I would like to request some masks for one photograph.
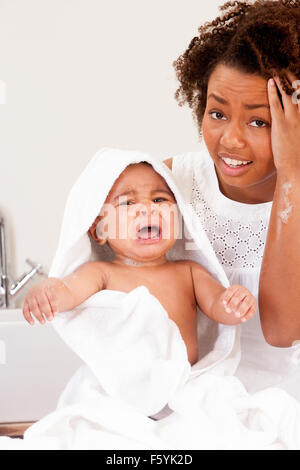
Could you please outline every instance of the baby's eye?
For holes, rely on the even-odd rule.
[[[212,119],[220,120],[224,120],[222,119],[226,120],[226,118],[223,114],[223,113],[216,111],[212,111],[208,113],[214,118]],[[217,117],[213,117],[214,114]]]
[[[166,199],[162,197],[159,197],[152,200],[155,202],[161,202],[166,201]]]
[[[130,200],[126,200],[124,201],[120,201],[119,204],[121,206],[126,206],[134,204],[134,201]]]
[[[268,126],[267,125],[267,123],[261,120],[257,119],[254,120],[250,122],[252,123],[250,124],[251,126],[253,122],[254,123],[256,124],[251,127],[256,127],[260,128]]]

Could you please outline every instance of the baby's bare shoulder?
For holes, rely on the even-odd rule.
[[[201,274],[208,273],[208,271],[200,264],[194,261],[190,260],[178,260],[178,261],[173,262],[177,264],[177,266],[181,266],[187,268],[188,268],[191,270],[192,274]]]
[[[83,269],[87,271],[89,270],[94,271],[103,271],[108,269],[110,263],[105,262],[101,261],[89,261],[79,266],[78,270],[83,270]]]
[[[185,266],[197,268],[202,268],[202,266],[198,263],[192,260],[187,260],[183,259],[185,260],[179,260],[172,262],[175,264],[179,266]]]
[[[87,277],[88,278],[93,278],[95,277],[100,279],[103,285],[106,284],[107,278],[110,271],[109,268],[110,263],[101,261],[89,261],[85,263],[78,267],[74,273],[76,277],[77,273]]]
[[[177,260],[175,261],[170,262],[170,268],[175,267],[178,269],[182,269],[189,268],[191,267],[191,263],[194,263],[188,260]]]

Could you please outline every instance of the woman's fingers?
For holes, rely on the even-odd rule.
[[[276,90],[276,97],[273,94],[273,89],[277,87],[280,92],[282,100],[283,106],[283,113],[288,117],[296,114],[294,113],[299,111],[298,103],[300,103],[300,100],[296,100],[297,96],[297,91],[292,96],[287,94],[284,90],[280,82],[279,77],[274,77],[274,81],[277,86],[274,87],[270,81],[269,82],[270,93],[273,98],[273,106],[276,111],[278,102],[281,106],[281,104]],[[287,76],[291,82],[292,86],[297,87],[297,81],[300,86],[300,81],[295,80],[297,78],[290,73],[287,73]],[[277,105],[274,101],[277,97]]]
[[[277,83],[274,78],[268,80],[268,95],[270,106],[270,108],[272,119],[276,120],[282,118],[284,115],[284,111],[282,108],[282,106],[279,98],[278,93]],[[283,102],[283,107],[285,104],[283,100]]]
[[[292,88],[295,90],[292,96],[292,100],[293,104],[297,106],[298,110],[299,113],[300,111],[300,80],[294,75],[290,73],[289,72],[288,77],[291,82]]]
[[[274,79],[276,83],[278,89],[280,93],[282,102],[283,104],[283,110],[285,114],[289,113],[291,104],[291,96],[287,95],[287,94],[284,90],[281,84],[279,77],[275,76]]]
[[[271,139],[274,163],[278,171],[285,172],[289,169],[289,171],[298,170],[299,166],[299,161],[298,150],[300,147],[300,112],[298,104],[293,103],[293,98],[291,95],[287,95],[280,84],[278,77],[268,80],[268,96],[272,120],[271,131]],[[277,90],[281,91],[283,106],[283,109],[281,105],[280,100],[277,94]],[[296,77],[290,75],[291,80]]]

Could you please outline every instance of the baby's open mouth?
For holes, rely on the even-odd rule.
[[[161,230],[159,226],[157,225],[146,225],[137,230],[137,239],[144,240],[151,239],[155,239],[160,238],[161,232]]]

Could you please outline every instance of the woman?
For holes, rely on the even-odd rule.
[[[217,255],[231,283],[241,283],[258,296],[259,314],[242,327],[241,347],[242,358],[237,374],[250,392],[276,385],[286,389],[300,400],[300,356],[297,342],[300,338],[300,104],[296,91],[300,84],[300,0],[257,1],[253,2],[228,2],[222,7],[223,15],[199,28],[199,36],[193,38],[188,48],[173,64],[180,84],[175,96],[181,106],[186,103],[191,107],[203,140],[200,153],[190,153],[165,160],[200,218]]]

